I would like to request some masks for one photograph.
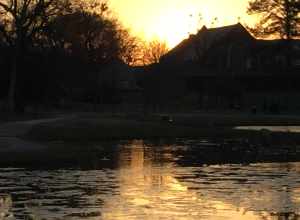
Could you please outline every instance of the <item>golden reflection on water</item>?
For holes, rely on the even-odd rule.
[[[33,214],[39,219],[64,219],[109,220],[161,220],[192,220],[196,219],[213,220],[300,220],[300,208],[300,163],[267,163],[245,165],[231,164],[190,167],[176,159],[186,156],[184,152],[189,150],[190,145],[186,143],[182,144],[184,148],[178,145],[173,146],[162,143],[152,143],[140,141],[134,141],[124,145],[120,143],[114,156],[114,169],[106,168],[87,170],[76,169],[48,170],[0,169],[0,220],[2,212],[7,212],[7,207],[12,208],[12,214],[22,216],[16,219],[26,219],[27,214]],[[5,202],[1,196],[3,194],[11,196],[12,200],[7,206],[2,206]],[[119,164],[115,164],[116,159]]]
[[[155,155],[151,149],[145,146],[143,141],[133,141],[129,146],[124,148],[125,150],[120,153],[119,163],[120,169],[118,174],[120,189],[120,193],[106,200],[102,213],[103,219],[108,220],[141,219],[177,219],[181,220],[204,219],[212,220],[221,219],[227,219],[238,220],[242,219],[253,220],[261,219],[252,212],[220,201],[207,201],[204,196],[192,190],[189,190],[187,186],[179,182],[174,176],[174,171],[175,167],[171,164],[162,166],[158,166],[153,163]],[[162,157],[164,154],[160,154]],[[169,157],[168,153],[166,156]]]

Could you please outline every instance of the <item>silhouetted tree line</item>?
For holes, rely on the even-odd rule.
[[[130,64],[132,60],[133,52],[137,41],[119,23],[111,14],[106,1],[92,0],[88,1],[80,0],[0,0],[0,62],[1,66],[0,81],[0,100],[6,100],[7,111],[23,110],[25,105],[37,103],[56,103],[64,97],[81,101],[100,100],[99,96],[110,96],[114,88],[106,88],[110,86],[99,89],[99,75],[111,63],[118,59]]]

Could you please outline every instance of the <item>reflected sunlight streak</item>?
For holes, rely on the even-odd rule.
[[[200,194],[193,190],[189,190],[189,188],[178,180],[176,178],[174,167],[168,166],[156,166],[154,163],[154,154],[153,149],[146,147],[142,141],[133,141],[130,147],[125,147],[119,156],[120,168],[119,174],[120,190],[120,194],[112,197],[107,200],[102,215],[107,220],[136,219],[135,216],[139,216],[144,219],[180,219],[184,220],[199,219],[200,216],[210,220],[218,218],[219,217],[212,213],[208,214],[207,210],[203,210],[203,207],[209,207],[213,210],[220,211],[225,218],[229,216],[234,220],[244,219],[251,220],[257,220],[258,216],[251,211],[241,208],[237,209],[234,205],[227,204],[221,201],[207,200],[207,195]],[[163,157],[163,154],[159,154]],[[236,210],[234,213],[232,210]]]

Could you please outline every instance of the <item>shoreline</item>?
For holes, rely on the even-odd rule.
[[[24,166],[35,167],[45,166],[54,167],[69,167],[84,166],[92,162],[96,167],[100,166],[107,167],[113,166],[110,161],[101,160],[109,154],[116,153],[110,148],[121,141],[136,140],[148,140],[156,143],[156,140],[170,140],[170,143],[176,144],[178,140],[196,140],[195,144],[205,139],[213,143],[219,143],[214,147],[205,147],[191,154],[186,154],[186,158],[181,159],[187,164],[202,163],[213,164],[236,163],[265,162],[295,162],[300,161],[300,133],[286,132],[274,132],[266,130],[237,130],[230,126],[221,126],[215,124],[232,122],[234,118],[226,116],[226,118],[219,116],[218,120],[213,116],[217,123],[211,124],[212,118],[202,115],[198,117],[192,116],[173,116],[173,123],[162,121],[160,116],[150,116],[153,118],[132,119],[132,117],[109,117],[98,114],[79,114],[58,118],[10,123],[10,129],[15,132],[8,137],[0,137],[0,167],[15,166],[20,167]],[[237,117],[236,123],[244,124],[247,118]],[[100,143],[101,148],[94,147]],[[262,125],[263,120],[259,119]]]
[[[300,117],[290,116],[265,116],[233,115],[211,114],[160,114],[144,116],[139,114],[110,116],[97,114],[82,114],[64,119],[58,120],[52,120],[40,123],[34,125],[22,135],[20,137],[28,140],[41,141],[53,141],[57,140],[70,141],[101,140],[138,139],[165,138],[206,138],[231,137],[254,135],[278,134],[296,137],[300,137],[300,133],[282,129],[272,131],[266,128],[258,129],[236,129],[239,127],[272,127],[300,126]],[[171,118],[171,122],[167,121]]]

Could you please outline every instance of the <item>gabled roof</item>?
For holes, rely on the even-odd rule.
[[[208,29],[204,32],[198,32],[197,36],[199,36],[199,40],[200,39],[204,37],[207,44],[208,43],[215,43],[225,38],[231,34],[237,31],[247,33],[249,38],[253,38],[254,39],[251,35],[244,27],[244,26],[239,23],[236,23],[238,24],[226,26],[215,28]]]
[[[162,59],[165,59],[178,56],[183,54],[188,50],[192,48],[194,51],[197,47],[198,49],[207,50],[213,45],[224,39],[231,34],[235,32],[243,32],[247,34],[249,39],[254,39],[250,33],[244,28],[244,26],[239,23],[238,23],[234,25],[224,26],[225,27],[211,28],[209,29],[204,26],[200,29],[196,35],[190,35],[190,37],[189,38],[184,40],[166,54]]]

